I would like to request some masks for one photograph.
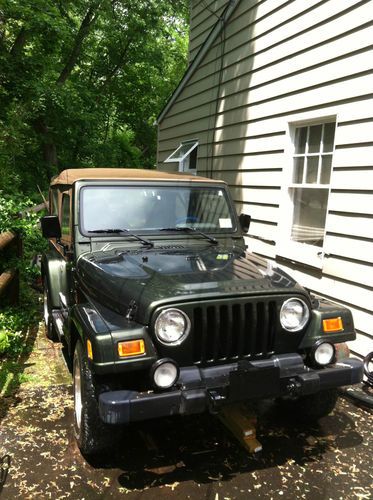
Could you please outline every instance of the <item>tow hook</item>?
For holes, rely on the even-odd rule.
[[[210,413],[215,414],[217,414],[222,407],[222,405],[226,402],[226,398],[227,397],[215,390],[210,390],[208,391],[209,403],[209,407]]]
[[[295,397],[300,393],[301,387],[301,383],[294,378],[290,378],[287,384],[286,389],[290,397]]]

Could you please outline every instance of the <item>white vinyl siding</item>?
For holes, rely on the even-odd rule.
[[[238,210],[252,215],[252,224],[247,242],[251,250],[269,258],[275,259],[302,283],[313,291],[352,308],[359,339],[351,347],[356,354],[364,355],[373,350],[373,73],[373,0],[293,0],[241,0],[225,28],[159,124],[158,165],[159,169],[170,169],[163,162],[181,142],[199,137],[197,174],[211,176],[228,182]],[[333,164],[323,247],[324,256],[321,269],[317,271],[278,257],[279,226],[282,219],[282,191],[287,181],[286,175],[291,155],[289,148],[289,125],[304,122],[322,123],[329,119],[336,122]],[[190,55],[192,59],[217,21],[216,17],[206,9],[206,5],[221,15],[227,2],[192,0],[192,10]],[[221,40],[225,37],[223,58]]]
[[[227,4],[227,0],[207,0],[203,1],[197,0],[192,0],[191,5],[191,19],[190,28],[189,51],[189,61],[192,61],[201,46],[209,33],[218,20],[219,16],[223,13],[224,9]]]

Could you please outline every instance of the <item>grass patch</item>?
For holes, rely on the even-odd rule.
[[[25,366],[20,365],[18,361],[5,360],[1,363],[0,370],[0,397],[8,397],[14,394],[22,383],[29,381],[29,376],[23,372]]]
[[[0,396],[5,397],[13,395],[21,384],[29,380],[29,376],[25,371],[27,361],[32,351],[37,335],[39,321],[41,320],[41,297],[24,283],[21,287],[20,305],[16,307],[10,307],[6,308],[0,312],[0,330],[2,341],[0,353]]]

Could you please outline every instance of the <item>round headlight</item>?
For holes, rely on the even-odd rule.
[[[330,364],[333,360],[335,355],[335,352],[334,345],[329,343],[323,342],[318,345],[314,348],[313,355],[314,359],[316,363],[322,366]]]
[[[177,309],[172,308],[164,310],[160,313],[155,323],[155,331],[156,335],[161,342],[168,345],[179,345],[186,337],[190,330],[190,321],[188,317],[185,313]]]
[[[291,332],[295,332],[300,330],[304,327],[307,322],[309,318],[309,309],[305,302],[300,299],[296,298],[292,298],[285,301],[281,307],[280,316],[280,320],[282,327],[286,330]]]
[[[162,389],[166,389],[172,387],[175,383],[179,375],[179,369],[172,361],[164,359],[166,360],[159,360],[153,368],[152,373],[153,381],[156,387]]]

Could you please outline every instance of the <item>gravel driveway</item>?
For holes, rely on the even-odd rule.
[[[125,432],[109,455],[87,462],[76,447],[72,432],[72,391],[66,380],[69,375],[53,345],[48,349],[43,345],[36,354],[48,375],[51,356],[59,374],[64,372],[60,386],[53,377],[53,385],[26,384],[14,395],[3,399],[0,404],[0,478],[6,481],[0,488],[2,498],[102,499],[124,497],[142,499],[168,498],[225,500],[238,498],[309,499],[371,499],[373,490],[372,475],[373,418],[371,413],[354,405],[348,400],[340,398],[335,412],[312,427],[298,424],[294,415],[280,414],[277,408],[269,405],[261,408],[257,435],[263,446],[263,451],[254,456],[248,454],[235,440],[217,418],[209,415],[165,419],[135,425]],[[10,467],[6,478],[7,463]]]

